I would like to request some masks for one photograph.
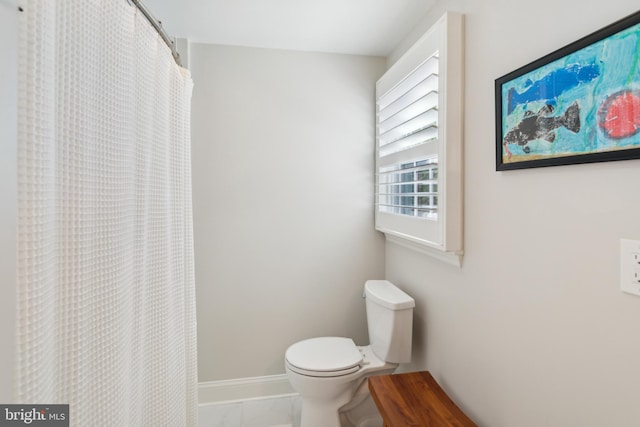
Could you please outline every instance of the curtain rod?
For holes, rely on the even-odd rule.
[[[155,29],[163,40],[171,50],[172,55],[176,63],[180,66],[183,66],[179,55],[176,49],[174,41],[170,38],[163,28],[161,23],[159,20],[155,19],[148,9],[144,6],[140,0],[127,0],[132,4],[138,8],[138,9]]]

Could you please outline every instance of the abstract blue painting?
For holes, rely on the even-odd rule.
[[[496,146],[497,170],[502,170],[587,162],[640,158],[640,11],[549,55],[496,80]]]

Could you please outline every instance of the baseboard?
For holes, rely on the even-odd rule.
[[[234,401],[241,401],[288,396],[296,394],[292,388],[285,374],[268,376],[201,382],[198,384],[198,400],[199,404],[209,404]]]

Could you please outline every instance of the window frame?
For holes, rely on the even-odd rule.
[[[378,81],[376,85],[376,148],[375,219],[376,229],[384,233],[388,240],[430,255],[449,263],[460,266],[463,253],[463,86],[464,82],[463,69],[463,15],[453,12],[447,12],[401,57],[396,61]],[[383,162],[380,155],[379,100],[436,53],[439,57],[438,88],[438,140],[427,143],[423,151],[434,152],[438,157],[438,177],[437,181],[438,219],[434,220],[405,215],[399,215],[380,211],[380,169]],[[401,160],[409,162],[411,158],[403,159],[401,153],[393,154]]]

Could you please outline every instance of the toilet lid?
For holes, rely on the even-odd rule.
[[[290,346],[287,350],[285,356],[289,364],[293,366],[306,371],[321,372],[331,372],[349,370],[354,367],[358,367],[362,360],[362,355],[356,346],[352,339],[339,337],[322,337],[304,340]]]

